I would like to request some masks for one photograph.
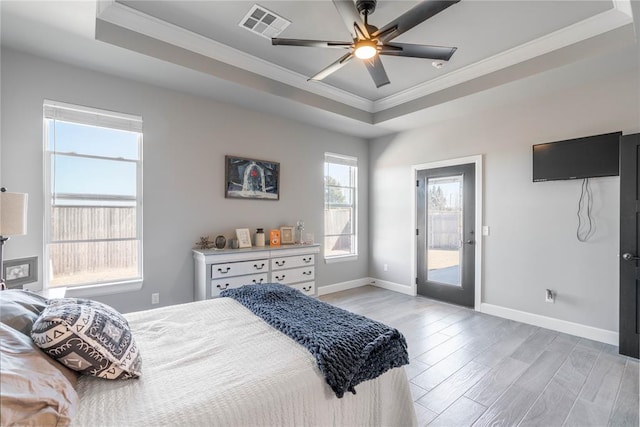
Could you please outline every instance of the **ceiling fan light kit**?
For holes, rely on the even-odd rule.
[[[457,48],[403,43],[392,43],[393,39],[461,0],[425,0],[380,29],[368,23],[368,17],[375,10],[376,0],[342,0],[333,0],[334,5],[342,18],[352,37],[353,42],[272,38],[272,45],[330,48],[348,50],[347,53],[309,79],[310,80],[321,80],[334,73],[355,57],[362,60],[374,82],[377,88],[390,83],[379,55],[420,58],[433,60],[432,65],[437,68],[442,68],[451,57]]]
[[[362,59],[368,59],[374,57],[377,53],[377,45],[374,41],[368,40],[364,40],[357,42],[355,48],[354,53],[357,58]]]

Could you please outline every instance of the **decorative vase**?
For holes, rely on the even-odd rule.
[[[226,245],[226,239],[224,236],[220,235],[216,237],[215,242],[215,247],[218,249],[224,249]]]
[[[265,237],[264,230],[261,228],[257,228],[256,234],[255,237],[255,246],[260,247],[264,247],[265,245]]]

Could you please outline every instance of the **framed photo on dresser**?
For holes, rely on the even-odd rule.
[[[252,247],[250,231],[246,228],[244,229],[236,229],[236,234],[239,246],[237,247],[242,248],[248,248]]]
[[[291,244],[295,243],[294,234],[294,227],[286,226],[280,228],[281,236],[281,244]]]

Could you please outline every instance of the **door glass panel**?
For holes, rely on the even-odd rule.
[[[450,285],[461,286],[463,214],[463,175],[445,177],[427,178],[427,280]]]

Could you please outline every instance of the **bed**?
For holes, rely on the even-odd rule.
[[[363,382],[356,386],[356,394],[346,393],[339,399],[318,370],[316,361],[310,352],[287,336],[270,326],[237,301],[229,298],[220,298],[133,313],[125,315],[143,359],[142,375],[138,379],[109,380],[83,375],[77,381],[77,404],[70,401],[57,407],[71,413],[58,419],[58,425],[86,426],[167,425],[273,426],[414,426],[416,420],[407,378],[402,367],[391,369],[375,379]],[[3,389],[7,370],[3,365]],[[3,413],[6,398],[3,391]]]

